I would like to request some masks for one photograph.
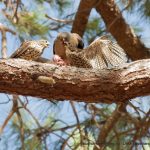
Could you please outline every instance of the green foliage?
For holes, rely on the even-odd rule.
[[[55,0],[34,0],[36,3],[43,4],[44,2],[51,3]]]
[[[132,0],[124,1],[126,0],[121,0],[122,4],[126,6],[128,6],[127,9],[128,11],[132,13],[136,11],[136,12],[140,14],[142,18],[150,20],[150,0]]]
[[[87,26],[87,31],[91,33],[91,31],[96,30],[97,33],[99,30],[100,19],[98,18],[92,18],[92,20],[90,20]]]
[[[148,18],[146,19],[150,19],[150,0],[144,0],[146,1],[142,3],[140,9],[139,7],[139,11],[141,11],[143,17]]]
[[[101,22],[100,18],[94,17],[90,20],[89,21],[86,28],[86,38],[89,44],[90,43],[96,38],[96,37],[101,35],[103,32],[101,25],[102,22]]]
[[[38,36],[44,37],[47,33],[48,35],[49,29],[48,25],[47,25],[43,22],[43,18],[45,18],[41,15],[38,14],[42,14],[42,13],[22,11],[23,12],[18,13],[18,21],[17,23],[12,21],[13,20],[10,20],[13,26],[16,28],[17,32],[18,33],[19,33],[21,37],[35,36],[39,35]]]
[[[63,12],[63,9],[67,8],[70,4],[69,0],[56,0],[56,4],[57,4],[61,12]]]
[[[35,136],[33,136],[33,137],[29,139],[25,142],[26,148],[26,150],[43,150],[43,147],[41,143],[37,137]]]
[[[71,3],[71,1],[69,0],[35,0],[37,3],[42,4],[45,2],[47,2],[49,4],[53,7],[57,9],[59,14],[61,15],[64,11],[63,10],[68,7]]]

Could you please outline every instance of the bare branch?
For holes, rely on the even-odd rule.
[[[1,52],[2,54],[2,58],[7,58],[7,53],[6,55],[7,50],[6,43],[7,45],[6,41],[7,43],[6,37],[6,33],[3,29],[3,31],[1,31],[2,37],[2,47]]]
[[[137,61],[114,69],[99,70],[78,68],[74,67],[63,67],[57,66],[53,64],[40,63],[36,62],[23,60],[19,59],[9,59],[5,60],[0,60],[0,92],[14,94],[18,94],[28,96],[32,96],[39,97],[51,100],[53,99],[60,100],[66,99],[78,101],[91,102],[102,102],[106,103],[121,102],[125,102],[135,97],[149,95],[150,93],[150,59]],[[42,77],[44,77],[42,81]]]
[[[16,31],[15,33],[12,29],[10,29],[2,24],[0,22],[0,31],[3,31],[13,33],[11,34],[16,35]]]
[[[14,114],[15,113],[18,111],[18,104],[17,99],[17,95],[14,95],[13,98],[13,105],[11,110],[8,115],[3,124],[0,128],[0,133],[1,135],[5,127],[8,123],[8,122],[12,117]]]
[[[118,121],[122,115],[121,111],[122,112],[124,112],[126,107],[126,104],[122,104],[124,103],[120,104],[116,107],[116,108],[114,112],[112,114],[107,120],[103,127],[102,127],[98,136],[97,143],[96,141],[97,146],[94,147],[94,150],[103,150],[106,145],[107,141],[106,139],[108,135],[112,129]]]
[[[77,111],[75,107],[75,105],[73,101],[70,101],[71,106],[76,119],[77,125],[80,135],[80,140],[81,142],[79,143],[83,144],[83,136],[82,131],[80,126],[80,122]]]
[[[8,28],[4,26],[4,25],[0,23],[0,29],[2,36],[2,40],[1,38],[2,42],[2,47],[1,51],[2,55],[2,58],[7,58],[7,47],[6,44],[7,46],[6,32],[9,32],[13,34],[17,34],[15,32]]]
[[[70,24],[68,23],[73,23],[73,20],[65,20],[59,19],[52,17],[51,17],[46,14],[45,17],[54,21],[61,23]]]
[[[12,9],[14,9],[14,13],[12,18],[15,19],[16,24],[17,23],[19,18],[18,17],[18,13],[17,15],[19,6],[20,3],[20,0],[17,0],[16,2],[16,6]]]
[[[97,3],[97,0],[81,0],[79,5],[78,10],[75,17],[73,24],[72,31],[70,32],[74,32],[77,33],[82,37],[86,28],[87,22],[88,24],[88,19],[91,11]]]

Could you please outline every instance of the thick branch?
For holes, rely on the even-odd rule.
[[[96,7],[97,12],[101,15],[106,25],[107,29],[114,37],[123,49],[125,49],[131,59],[134,60],[146,58],[149,58],[150,56],[150,49],[145,47],[143,43],[140,40],[134,33],[133,29],[126,23],[121,13],[114,0],[101,0],[97,6]]]
[[[9,59],[7,60],[0,60],[0,92],[7,93],[16,94],[39,97],[47,99],[53,99],[60,100],[67,99],[79,101],[90,102],[103,102],[107,103],[114,102],[124,102],[135,97],[139,96],[150,95],[150,60],[142,60],[127,64],[117,69],[98,70],[86,69],[71,67],[60,67],[53,64],[48,64],[29,61],[18,59]]]
[[[78,10],[76,14],[75,19],[73,23],[72,31],[70,32],[74,32],[77,33],[81,36],[83,36],[84,32],[86,28],[86,24],[87,26],[89,16],[92,9],[96,4],[98,2],[95,0],[81,0],[79,5]]]
[[[133,30],[126,22],[123,17],[121,12],[115,3],[114,0],[103,0],[99,1],[95,0],[81,0],[81,1],[78,8],[73,25],[72,32],[76,32],[77,33],[81,36],[83,36],[86,26],[87,25],[89,16],[92,8],[96,7],[97,12],[101,15],[106,25],[107,29],[114,37],[123,49],[125,49],[129,56],[132,60],[136,60],[150,57],[150,49],[145,47],[143,43],[140,40],[135,34]]]

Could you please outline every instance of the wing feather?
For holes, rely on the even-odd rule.
[[[101,37],[95,40],[86,48],[81,52],[84,57],[86,57],[88,61],[89,60],[91,64],[94,68],[98,68],[101,69],[109,67],[118,66],[120,64],[127,62],[127,58],[126,54],[122,48],[116,43],[114,43],[111,41],[103,37]]]
[[[11,58],[17,58],[21,56],[29,47],[29,45],[30,41],[27,41],[23,42],[20,46],[10,57]]]

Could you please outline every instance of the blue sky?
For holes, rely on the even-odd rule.
[[[29,103],[29,107],[32,111],[32,112],[36,114],[37,117],[42,120],[43,117],[40,116],[43,110],[43,109],[47,109],[49,112],[50,113],[54,113],[55,116],[56,114],[58,118],[62,118],[65,121],[72,124],[75,122],[72,112],[72,110],[68,101],[65,101],[61,107],[62,108],[53,108],[49,109],[49,105],[46,105],[50,102],[36,100],[36,98],[29,98],[33,100]],[[128,23],[133,25],[137,25],[142,28],[144,27],[143,31],[141,33],[140,31],[141,38],[145,44],[149,47],[150,47],[150,25],[149,27],[150,22],[146,21],[141,21],[141,19],[138,15],[137,17],[137,13],[132,14],[128,14],[124,12],[123,14],[125,18]],[[18,39],[13,35],[9,33],[7,33],[7,42],[8,56],[10,56],[14,50],[16,50],[20,45],[20,43]],[[0,107],[0,125],[3,123],[10,110],[11,102],[7,103],[9,104],[1,104]],[[43,55],[43,57],[50,58],[52,58],[53,41],[57,35],[57,32],[53,32],[50,41],[51,44],[49,48],[45,49],[45,51]],[[148,110],[149,106],[150,106],[149,97],[144,97],[146,98],[136,98],[137,101],[143,101],[143,103],[141,107],[143,107],[144,110]],[[74,2],[72,6],[66,10],[66,14],[71,14],[72,12],[76,12],[78,4],[79,1],[74,1],[76,0],[72,1]],[[43,4],[46,5],[47,10],[46,8],[47,15],[48,14],[53,17],[59,18],[58,13],[48,6],[49,5]],[[8,100],[8,97],[4,94],[0,94],[0,102],[4,102]],[[85,112],[81,111],[80,112],[80,118],[81,120],[85,118],[86,116]],[[31,6],[29,7],[33,7],[31,0],[29,3],[27,2],[24,4]],[[95,13],[97,12],[93,10],[91,16],[95,16],[99,14]],[[0,47],[1,45],[1,34],[0,36]],[[80,110],[79,106],[76,107],[78,107],[78,111]],[[64,30],[60,30],[63,31],[67,31],[66,29]],[[0,143],[0,148],[1,146],[1,141]],[[7,130],[8,130],[8,128],[4,129]],[[11,147],[9,148],[12,150]],[[12,97],[10,96],[9,96],[10,98]],[[134,102],[134,103],[138,104],[135,102]],[[59,114],[58,112],[59,109]],[[64,118],[61,117],[63,116]],[[40,106],[40,110],[39,108]]]

